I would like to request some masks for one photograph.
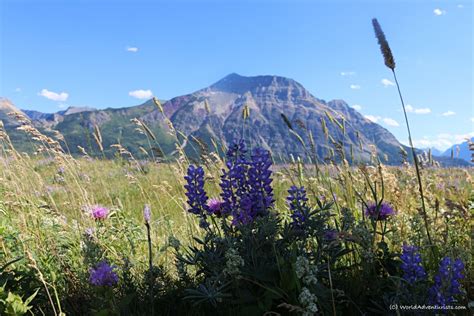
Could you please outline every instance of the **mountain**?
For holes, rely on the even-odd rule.
[[[368,120],[341,100],[335,100],[326,102],[313,96],[299,83],[291,79],[275,76],[244,77],[237,74],[230,74],[207,88],[172,99],[163,105],[165,111],[177,129],[205,144],[205,147],[213,148],[211,139],[215,141],[223,140],[227,143],[243,136],[254,146],[258,145],[271,150],[275,156],[304,155],[305,150],[297,138],[289,129],[282,118],[281,114],[285,115],[295,132],[299,134],[306,144],[310,144],[310,133],[313,138],[317,155],[321,159],[329,155],[330,150],[333,146],[325,135],[323,124],[327,126],[327,134],[336,142],[341,141],[341,146],[348,157],[351,147],[357,160],[369,160],[371,151],[369,145],[374,144],[381,156],[387,156],[389,163],[400,163],[399,149],[401,145],[392,134],[382,127]],[[246,105],[250,113],[248,119],[244,120],[242,114]]]
[[[8,114],[17,112],[22,113],[20,112],[22,111],[15,107],[15,106],[12,102],[5,98],[0,98],[0,119],[6,127],[14,127],[19,125],[17,121],[10,115]]]
[[[0,98],[0,120],[2,123],[0,125],[0,131],[2,130],[2,124],[3,124],[3,129],[5,129],[10,139],[15,145],[16,148],[20,151],[32,151],[31,140],[24,132],[16,130],[21,125],[15,118],[14,112],[24,116],[25,114],[12,103],[12,102],[5,98]]]
[[[51,135],[57,130],[65,137],[69,150],[74,154],[80,153],[78,146],[85,148],[92,156],[100,154],[93,136],[94,131],[98,126],[102,134],[104,153],[111,157],[116,151],[111,145],[119,143],[137,157],[161,151],[168,155],[176,150],[175,142],[176,136],[185,146],[186,153],[195,158],[204,152],[217,150],[221,151],[222,145],[226,145],[243,137],[251,147],[261,146],[272,151],[274,159],[281,161],[288,160],[290,156],[305,156],[314,153],[320,161],[332,156],[339,157],[343,154],[349,162],[368,161],[374,148],[383,162],[390,164],[399,164],[402,160],[400,149],[408,150],[386,129],[367,119],[342,100],[326,101],[315,97],[299,83],[292,79],[276,76],[265,76],[245,77],[234,73],[229,75],[208,87],[186,95],[176,97],[163,103],[161,110],[150,100],[138,106],[123,108],[92,109],[46,114],[33,111],[24,111],[32,120],[34,125],[44,133]],[[142,122],[154,136],[148,138],[137,131],[137,125],[130,120],[135,118]],[[171,128],[170,123],[178,132],[178,136]]]
[[[441,156],[443,155],[443,151],[440,150],[434,147],[429,147],[431,148],[425,148],[419,149],[424,152],[429,152],[431,149],[431,154],[434,156]]]
[[[469,149],[469,144],[467,140],[466,141],[460,144],[458,144],[454,145],[446,150],[442,155],[446,157],[451,157],[451,152],[455,158],[458,158],[463,159],[469,162],[471,162],[471,152]],[[474,136],[472,139],[471,137],[471,142],[474,142]]]

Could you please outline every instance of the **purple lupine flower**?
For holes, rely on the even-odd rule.
[[[188,167],[187,175],[184,177],[187,182],[187,184],[183,187],[187,190],[186,195],[188,198],[187,202],[190,207],[188,210],[191,213],[204,216],[209,212],[209,208],[207,204],[208,197],[204,189],[204,171],[202,167],[195,167],[193,164]]]
[[[222,206],[223,202],[220,200],[216,198],[212,198],[208,200],[207,204],[211,213],[217,215],[217,216],[221,216],[222,215],[221,210],[222,212]]]
[[[306,195],[306,191],[304,187],[291,186],[288,191],[289,195],[286,199],[289,205],[292,219],[293,219],[292,224],[295,227],[301,228],[309,217],[309,212],[310,210],[307,204],[308,199]]]
[[[107,218],[109,211],[109,209],[100,205],[95,205],[90,208],[90,212],[93,218],[97,220],[101,220]]]
[[[269,209],[273,207],[274,200],[273,197],[273,190],[271,186],[272,178],[271,179],[272,172],[270,169],[272,162],[270,152],[261,148],[256,148],[251,158],[252,158],[251,165],[248,176],[249,180],[250,194],[253,204],[253,211],[256,215],[260,215],[264,216],[267,215]]]
[[[246,151],[244,141],[238,143],[231,146],[227,154],[228,160],[226,164],[228,171],[224,170],[221,179],[222,214],[232,214],[233,218],[233,224],[238,225],[251,223],[256,217],[267,215],[269,208],[273,207],[273,191],[271,187],[271,157],[269,152],[262,149],[257,148],[249,161],[244,157]]]
[[[384,202],[379,205],[375,203],[373,203],[369,204],[365,211],[365,215],[369,217],[371,219],[377,221],[381,221],[386,220],[390,217],[394,215],[395,215],[395,211],[390,205],[390,204]]]
[[[445,306],[456,301],[455,298],[456,295],[462,294],[461,285],[459,281],[465,277],[462,273],[464,269],[464,265],[461,259],[457,259],[453,261],[450,257],[444,257],[440,263],[438,274],[434,278],[434,285],[429,289],[430,304]]]
[[[148,224],[150,223],[151,215],[151,209],[149,204],[145,204],[143,212],[143,216],[146,224]]]
[[[226,164],[228,170],[223,169],[222,173],[220,186],[222,191],[221,195],[223,203],[222,206],[222,210],[223,214],[231,214],[236,209],[240,207],[240,198],[246,193],[247,189],[246,171],[247,167],[247,162],[240,160],[236,162],[232,162],[228,161]]]
[[[95,267],[90,269],[90,275],[89,280],[92,285],[99,286],[115,286],[118,282],[118,277],[114,270],[117,267],[110,265],[105,261],[101,261],[103,262],[98,263]]]
[[[420,253],[418,252],[418,248],[414,246],[403,245],[402,250],[402,255],[399,257],[402,261],[401,268],[403,272],[403,278],[411,284],[413,284],[418,281],[422,280],[426,278],[426,273],[422,265],[422,261]]]
[[[247,152],[246,145],[245,147],[245,142],[242,138],[237,142],[235,142],[230,145],[226,154],[227,160],[232,163],[234,163],[238,161],[245,161],[245,156]]]

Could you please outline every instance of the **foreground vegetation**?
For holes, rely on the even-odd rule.
[[[374,166],[327,165],[317,169],[300,161],[272,167],[264,151],[235,156],[243,148],[235,146],[225,161],[216,156],[205,157],[203,170],[197,167],[188,169],[188,163],[162,164],[149,161],[78,159],[65,155],[40,159],[5,151],[1,163],[0,184],[1,280],[2,287],[0,309],[2,313],[21,314],[22,308],[36,314],[162,315],[189,314],[203,315],[209,313],[258,315],[267,312],[305,314],[388,313],[392,304],[429,304],[434,298],[440,265],[449,271],[442,276],[440,292],[446,305],[467,306],[471,267],[470,214],[473,210],[472,171],[465,169],[424,169],[423,174],[432,244],[427,239],[417,193],[415,169],[411,166],[387,167],[374,161]],[[244,196],[251,196],[252,209],[259,211],[245,217],[232,211],[244,212]],[[238,198],[229,212],[219,211],[230,191]],[[243,192],[253,186],[265,188],[258,193]],[[453,280],[460,283],[454,288],[445,285]],[[243,182],[229,181],[237,175]],[[206,192],[197,190],[203,184]]]

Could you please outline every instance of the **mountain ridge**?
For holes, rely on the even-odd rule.
[[[459,144],[455,144],[446,150],[442,153],[442,156],[449,157],[452,155],[456,158],[462,159],[468,161],[466,162],[471,162],[472,157],[472,153],[469,149],[469,142],[467,139],[466,141]],[[471,137],[469,141],[474,142],[474,137]]]
[[[204,151],[213,149],[216,144],[224,146],[239,138],[246,138],[250,146],[262,146],[272,151],[274,157],[305,156],[310,146],[318,160],[324,160],[336,156],[343,156],[349,161],[354,163],[370,160],[373,150],[388,164],[397,164],[401,162],[400,149],[405,147],[385,128],[367,119],[341,99],[337,99],[326,102],[313,96],[301,83],[289,78],[271,75],[247,77],[232,73],[207,87],[188,94],[175,97],[162,104],[163,114],[151,99],[137,106],[118,108],[68,110],[47,114],[35,111],[23,110],[30,117],[36,127],[48,133],[58,131],[64,135],[73,153],[79,153],[74,149],[80,146],[96,153],[97,147],[91,139],[95,128],[98,127],[105,136],[103,137],[107,155],[114,155],[110,145],[121,142],[132,153],[138,155],[144,151],[153,151],[145,137],[136,132],[137,127],[132,120],[137,119],[146,124],[158,141],[166,156],[175,150],[174,139],[169,123],[180,132],[181,141],[187,138],[185,150],[191,155],[200,155]],[[291,132],[282,118],[282,114],[288,119],[292,129]],[[243,113],[244,107],[249,111],[248,116],[244,118]],[[301,145],[300,139],[306,144],[307,148]],[[299,134],[300,140],[294,135]]]

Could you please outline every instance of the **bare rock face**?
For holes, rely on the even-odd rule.
[[[163,105],[176,128],[181,131],[205,142],[211,147],[211,139],[218,143],[222,141],[228,143],[243,137],[253,146],[262,146],[270,149],[275,156],[289,157],[289,154],[304,156],[306,151],[294,134],[290,133],[289,128],[282,118],[281,113],[287,117],[294,131],[298,133],[307,145],[314,143],[314,150],[320,159],[327,157],[335,144],[340,147],[348,160],[361,161],[369,159],[373,147],[391,163],[398,163],[400,159],[399,150],[401,145],[391,133],[379,125],[368,120],[341,100],[335,100],[326,102],[313,96],[299,83],[291,79],[275,76],[244,77],[237,74],[231,74],[209,87],[191,94],[172,99]],[[250,116],[244,121],[242,113],[246,105],[250,111]]]

